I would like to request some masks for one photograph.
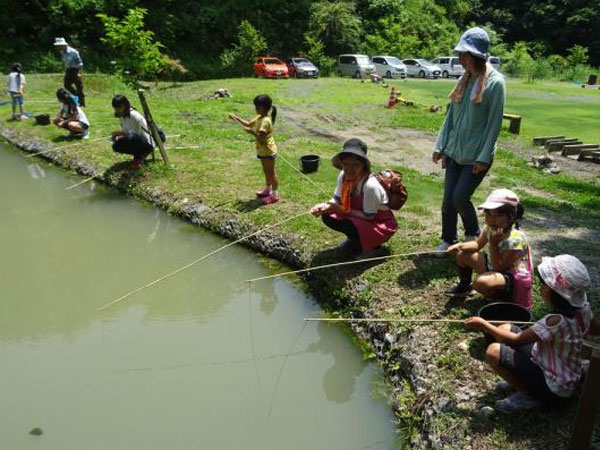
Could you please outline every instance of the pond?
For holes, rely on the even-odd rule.
[[[42,162],[27,159],[15,149],[0,143],[0,205],[1,209],[0,304],[0,399],[0,448],[10,450],[201,449],[298,449],[349,450],[398,448],[401,444],[394,425],[394,416],[379,391],[383,391],[380,370],[367,361],[339,326],[304,322],[303,317],[319,315],[321,310],[309,295],[283,278],[253,284],[249,290],[246,279],[269,274],[257,255],[237,245],[100,313],[97,309],[111,300],[223,245],[226,241],[107,188],[90,182],[67,192],[64,188],[82,179]],[[41,437],[28,434],[35,426],[43,430]]]

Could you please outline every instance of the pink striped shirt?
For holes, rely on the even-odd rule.
[[[532,329],[540,340],[535,343],[532,349],[532,361],[542,369],[548,386],[552,392],[561,397],[570,397],[581,378],[582,373],[581,350],[584,338],[588,333],[593,314],[590,306],[587,302],[572,319],[558,314],[547,315],[539,321],[532,325]],[[554,327],[547,324],[547,319],[554,316],[561,319]]]

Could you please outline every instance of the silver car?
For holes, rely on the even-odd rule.
[[[440,77],[442,72],[440,67],[435,65],[429,61],[424,59],[406,59],[402,61],[405,65],[407,70],[407,75],[417,77],[424,78],[428,77],[436,79]]]
[[[371,59],[373,64],[375,67],[375,72],[379,75],[383,77],[390,78],[406,78],[406,67],[401,60],[395,57],[391,56],[373,56]]]
[[[375,67],[367,55],[351,54],[339,55],[338,70],[338,76],[349,76],[357,78],[363,78],[368,77],[375,72]]]
[[[457,78],[461,76],[465,73],[465,70],[461,64],[458,57],[445,56],[447,57],[439,57],[432,60],[432,64],[439,66],[442,72],[441,73],[442,78],[457,77]]]

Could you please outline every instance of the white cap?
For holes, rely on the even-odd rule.
[[[542,279],[551,289],[559,294],[569,302],[573,307],[578,308],[582,307],[587,301],[586,291],[591,287],[591,280],[586,267],[579,259],[571,255],[564,254],[553,257],[543,257],[541,262],[538,266],[538,270]]]
[[[489,194],[485,202],[477,207],[480,210],[484,209],[491,210],[507,205],[515,206],[515,207],[519,204],[520,200],[516,193],[509,189],[496,189]]]
[[[66,46],[68,45],[66,40],[62,37],[56,37],[55,39],[54,46]]]

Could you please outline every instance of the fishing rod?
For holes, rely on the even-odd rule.
[[[72,185],[64,189],[67,191],[71,190],[75,188],[93,180],[100,177],[100,174],[96,174],[87,178],[82,181]]]
[[[402,257],[416,256],[423,255],[443,254],[448,253],[445,251],[422,251],[418,252],[414,252],[401,254],[397,254],[363,259],[322,265],[291,271],[246,280],[248,283],[269,279],[295,274],[336,267],[350,265],[359,264],[367,262],[384,260]]]
[[[355,323],[457,323],[464,324],[466,319],[387,319],[365,318],[305,318],[304,322],[332,322]],[[524,321],[496,320],[489,320],[486,322],[493,324],[504,324],[527,325],[531,325],[536,322]]]
[[[177,269],[159,278],[133,290],[110,302],[99,308],[98,311],[103,311],[114,305],[139,292],[157,284],[183,271],[222,251],[223,250],[266,231],[303,216],[310,214],[310,211],[306,211],[302,213],[288,218],[268,226],[220,247],[213,251]]]

